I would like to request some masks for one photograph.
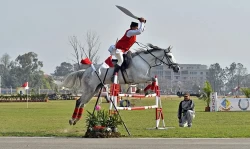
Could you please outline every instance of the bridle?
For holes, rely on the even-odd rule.
[[[161,59],[157,57],[150,51],[148,46],[138,42],[136,42],[138,45],[139,46],[146,49],[147,52],[155,58],[155,65],[151,66],[140,54],[136,54],[139,56],[149,65],[150,69],[153,67],[159,66],[163,64],[167,65],[170,68],[177,65],[176,63],[171,62],[171,61],[168,55],[166,54],[170,52],[170,49],[165,49],[164,52],[164,56],[161,58],[163,59]],[[166,58],[167,64],[164,60],[164,58]],[[157,65],[157,61],[160,61],[159,65],[158,63]]]

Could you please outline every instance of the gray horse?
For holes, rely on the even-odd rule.
[[[126,70],[127,74],[126,81],[124,79],[120,71],[118,74],[118,78],[119,84],[127,84],[131,83],[134,84],[143,83],[147,83],[155,80],[155,78],[150,75],[150,71],[152,67],[164,64],[168,66],[175,72],[179,72],[179,67],[175,60],[174,56],[171,52],[171,47],[164,49],[157,47],[150,44],[144,47],[145,48],[140,50],[136,52],[131,54],[132,58],[128,68]],[[90,66],[84,65],[85,69],[80,70],[72,73],[67,76],[63,83],[64,87],[70,88],[78,86],[82,91],[82,95],[76,102],[75,109],[73,113],[72,117],[69,121],[70,125],[75,125],[77,121],[79,121],[82,115],[83,109],[85,104],[89,102],[92,97],[100,91],[102,84],[97,76],[93,71],[93,70]],[[101,64],[97,64],[95,67],[99,73],[100,78],[104,81],[105,74],[107,69],[101,67]],[[111,78],[113,74],[114,68],[109,68],[105,79],[104,84],[111,84]]]

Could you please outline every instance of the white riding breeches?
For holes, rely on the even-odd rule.
[[[116,49],[115,45],[111,45],[108,50],[112,56],[113,54],[117,59],[118,60],[117,64],[120,66],[121,66],[124,60],[123,58],[123,54],[122,50],[118,49]]]
[[[120,49],[116,49],[115,55],[117,59],[118,60],[117,65],[121,66],[124,60],[123,57],[123,53]]]

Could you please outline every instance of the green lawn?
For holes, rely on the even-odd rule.
[[[153,128],[155,125],[155,109],[140,111],[119,111],[122,117],[132,135],[131,137],[164,137],[173,138],[177,137],[186,138],[193,137],[212,138],[223,137],[227,138],[238,137],[250,137],[250,112],[204,112],[205,103],[193,97],[196,107],[196,118],[194,119],[192,128],[178,128],[177,109],[181,98],[168,98],[162,97],[163,110],[165,121],[167,127],[174,127],[167,130],[148,130],[148,128]],[[46,103],[41,103],[37,102],[29,103],[29,108],[26,108],[26,103],[0,103],[0,136],[42,136],[79,137],[83,136],[86,130],[85,122],[86,112],[84,112],[83,117],[75,126],[69,126],[68,121],[72,114],[75,105],[75,101],[65,101],[60,100],[56,101],[50,101]],[[132,99],[131,102],[137,106],[144,105],[154,105],[154,99]],[[85,110],[93,111],[94,99],[86,106]],[[123,135],[128,136],[126,131],[122,125],[119,130]],[[102,103],[101,106],[107,109],[108,105],[107,103]]]

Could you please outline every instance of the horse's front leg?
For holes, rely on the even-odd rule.
[[[146,88],[145,87],[143,91],[145,94],[146,95],[150,93],[149,90],[154,90],[154,88],[156,84],[156,77],[152,77],[148,75],[139,75],[141,76],[137,76],[141,79],[139,80],[143,80],[145,81],[140,83],[149,83]]]

